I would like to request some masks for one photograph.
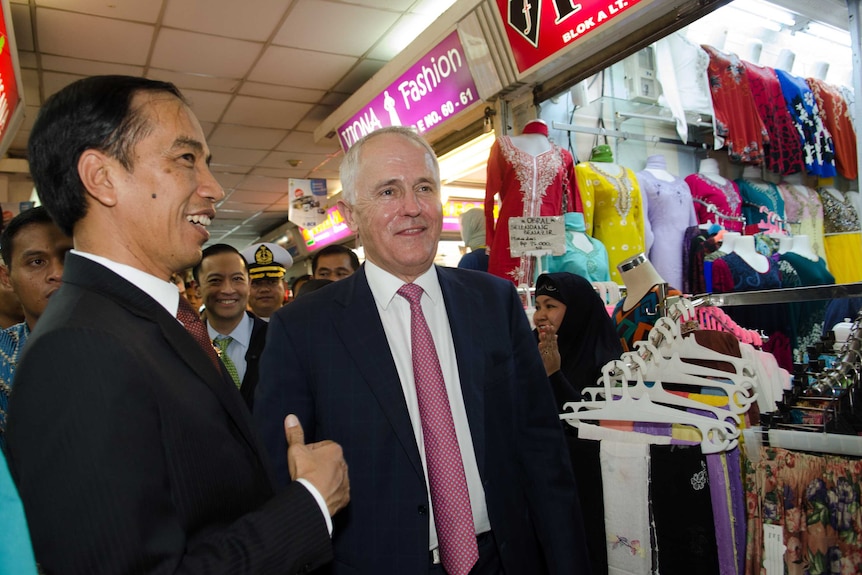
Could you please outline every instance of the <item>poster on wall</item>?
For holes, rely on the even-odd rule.
[[[323,179],[299,179],[291,178],[288,180],[291,199],[288,218],[294,224],[302,228],[314,228],[323,222],[327,217],[326,207],[327,197],[327,181]]]
[[[522,73],[553,56],[576,40],[580,39],[603,26],[641,0],[582,0],[578,2],[571,0],[497,0],[496,4],[505,29],[508,42],[518,71]]]

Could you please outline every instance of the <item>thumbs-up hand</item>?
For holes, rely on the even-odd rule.
[[[288,447],[287,458],[290,475],[293,480],[301,478],[310,482],[324,498],[331,516],[348,504],[350,498],[347,465],[343,457],[341,446],[334,442],[328,440],[305,445],[304,432],[298,418],[293,414],[289,414],[284,421],[285,435]]]

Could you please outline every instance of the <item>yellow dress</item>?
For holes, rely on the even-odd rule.
[[[862,281],[862,237],[858,215],[847,195],[835,190],[843,199],[838,198],[826,188],[819,190],[824,212],[825,248],[829,270],[833,275],[837,284],[857,282]]]
[[[645,231],[640,190],[635,174],[632,170],[618,165],[593,162],[582,162],[575,167],[575,171],[579,194],[581,198],[587,234],[603,243],[607,248],[611,280],[623,284],[617,265],[627,259],[645,251]]]

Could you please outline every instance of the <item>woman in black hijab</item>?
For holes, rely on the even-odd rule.
[[[536,310],[533,318],[540,350],[560,411],[566,402],[581,400],[581,390],[595,385],[601,374],[601,368],[608,362],[620,358],[623,351],[612,321],[601,300],[588,280],[578,275],[564,272],[539,275],[536,285]]]

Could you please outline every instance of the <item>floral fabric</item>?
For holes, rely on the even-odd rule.
[[[860,483],[862,479],[862,461],[833,456],[808,454],[777,448],[761,447],[757,464],[746,457],[744,461],[744,484],[747,510],[746,575],[759,575],[763,572],[764,558],[763,524],[779,525],[783,526],[784,562],[786,575],[854,575],[862,573],[862,509],[860,505]]]

